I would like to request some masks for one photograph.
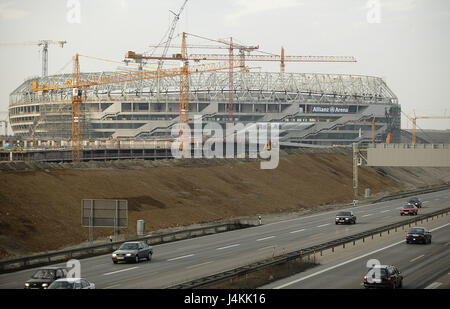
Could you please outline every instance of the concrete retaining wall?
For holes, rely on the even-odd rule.
[[[367,149],[367,166],[399,166],[422,167],[450,167],[450,148],[449,144],[418,144],[414,145],[408,144],[375,144],[374,146],[370,146]]]

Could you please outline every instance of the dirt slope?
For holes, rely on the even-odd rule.
[[[192,164],[188,167],[176,166],[128,169],[44,169],[32,171],[1,171],[0,202],[0,258],[58,249],[86,241],[88,229],[81,227],[81,199],[118,198],[127,199],[129,204],[129,229],[122,231],[133,235],[136,231],[136,219],[145,219],[147,232],[168,227],[213,221],[231,217],[252,215],[308,208],[327,203],[349,201],[353,200],[351,157],[344,154],[323,153],[293,154],[281,157],[278,169],[261,171],[259,162],[226,161],[220,165]],[[360,194],[364,194],[364,188],[370,188],[372,193],[396,191],[403,188],[400,184],[372,169],[362,167],[359,174]],[[95,229],[95,235],[100,238],[110,234],[112,229]]]

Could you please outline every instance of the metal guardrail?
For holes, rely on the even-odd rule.
[[[176,231],[174,232],[158,235],[154,235],[138,238],[131,239],[86,247],[66,250],[49,253],[34,255],[26,257],[0,261],[0,274],[28,268],[41,266],[64,261],[73,258],[81,258],[99,255],[114,251],[125,241],[144,241],[150,245],[155,245],[193,237],[222,232],[249,227],[253,225],[247,224],[243,224],[239,222],[235,222],[211,226],[201,227],[193,229]],[[185,233],[185,237],[179,237]]]
[[[395,194],[383,197],[376,200],[371,203],[376,203],[386,201],[408,197],[416,195],[423,194],[450,189],[450,184],[444,184],[444,185],[429,187],[431,188],[426,188],[407,192]]]
[[[121,245],[124,241],[119,241],[100,245],[66,250],[49,253],[34,255],[26,257],[0,261],[0,274],[28,268],[41,266],[63,261],[69,258],[83,258],[107,253],[113,251]],[[206,230],[214,230],[214,233],[244,228],[253,226],[249,224],[243,224],[239,222],[235,222],[218,225],[197,228],[195,229],[183,230],[165,234],[148,236],[141,238],[130,239],[125,241],[146,241],[150,245],[165,243],[186,238],[176,238],[177,235],[183,234],[187,234],[187,238],[199,236],[192,234],[202,231],[202,235],[207,235]],[[408,196],[448,189],[450,185],[445,185],[437,187],[429,188],[417,191],[407,192],[381,198],[372,203],[384,200],[396,199]],[[254,269],[250,266],[244,266],[243,269]],[[256,264],[265,265],[267,263],[260,262]],[[171,240],[164,240],[164,238],[172,238]],[[222,227],[224,231],[219,231]],[[423,214],[418,219],[422,218]]]
[[[295,251],[289,253],[259,261],[251,264],[230,270],[194,280],[169,287],[169,289],[190,289],[204,287],[230,279],[239,277],[271,266],[278,265],[303,257],[330,249],[334,250],[335,247],[341,246],[345,247],[346,244],[353,242],[353,244],[358,240],[364,240],[365,238],[372,237],[377,234],[381,234],[393,230],[397,231],[398,228],[425,220],[440,215],[447,215],[450,210],[450,207],[429,214],[425,214],[417,217],[381,227],[324,243]]]

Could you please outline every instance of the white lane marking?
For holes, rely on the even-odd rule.
[[[443,284],[439,282],[433,282],[433,283],[429,285],[426,287],[424,288],[427,289],[435,289]]]
[[[172,261],[185,258],[189,257],[194,256],[194,254],[191,254],[187,255],[174,258],[169,259],[166,261]]]
[[[333,266],[327,268],[309,275],[286,283],[276,287],[273,288],[276,289],[280,289],[291,285],[305,280],[310,278],[328,271],[353,262],[360,259],[378,252],[388,249],[397,245],[400,244],[404,243],[404,239],[400,241],[370,252],[354,258]],[[445,224],[445,225],[435,228],[429,231],[434,231],[445,227],[449,225],[450,225],[450,223]]]
[[[365,215],[361,216],[363,217],[367,217],[372,215],[374,214],[367,214]]]
[[[303,216],[298,218],[279,221],[266,224],[263,226],[267,226],[279,224],[283,224],[289,222],[311,218],[321,216],[325,216],[334,213],[335,215],[336,211],[334,209],[333,211],[329,211],[312,215],[308,216]],[[349,204],[348,210],[349,209],[356,210],[361,208],[372,207],[372,208],[378,205],[381,205],[387,203],[392,203],[392,201],[398,201],[401,199],[393,199],[395,200],[383,201],[371,204],[366,204],[358,206],[353,206],[353,207]],[[417,196],[426,196],[426,194],[420,194]],[[448,189],[441,191],[438,192],[442,193],[443,191],[447,191]],[[396,209],[401,209],[401,207],[400,207]]]
[[[379,213],[383,213],[391,211],[389,209],[387,210],[382,211]]]
[[[330,267],[309,275],[292,281],[281,285],[274,288],[275,289],[280,289],[299,282],[310,278],[323,273],[325,272],[339,267],[355,261],[383,250],[390,248],[404,242],[404,240],[397,242],[390,245],[374,251],[368,253],[354,258],[345,262],[343,262],[334,266]]]
[[[305,229],[302,229],[293,231],[290,232],[291,234],[300,232],[305,231]]]
[[[238,246],[240,246],[240,244],[235,244],[231,245],[223,247],[218,248],[215,250],[221,250],[230,248]]]
[[[262,239],[258,239],[255,241],[261,241],[273,238],[277,237],[275,236],[268,236],[270,237],[260,238]]]
[[[208,261],[206,262],[194,265],[188,266],[187,265],[186,269],[196,268],[197,267],[204,266],[204,265],[212,263],[214,261]]]
[[[262,250],[273,249],[276,247],[274,246],[266,246],[268,247],[264,247],[257,250]]]
[[[317,226],[318,227],[322,227],[330,225],[330,223],[326,223],[328,224],[325,224]]]
[[[109,289],[115,287],[120,286],[120,284],[116,284],[114,285],[108,286],[103,289]]]
[[[133,267],[120,270],[116,271],[103,274],[104,276],[111,275],[113,274],[122,272],[132,270],[140,267],[135,266],[137,267]]]
[[[421,255],[415,258],[410,260],[410,262],[413,262],[425,256],[424,255],[424,254]]]
[[[447,226],[450,225],[450,223],[448,223],[444,225],[430,230],[430,232],[432,232]]]

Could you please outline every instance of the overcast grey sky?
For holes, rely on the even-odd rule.
[[[187,32],[215,39],[233,37],[233,41],[251,45],[259,45],[261,50],[280,54],[281,45],[286,49],[286,55],[345,55],[357,57],[357,63],[286,63],[286,72],[362,74],[382,77],[397,96],[404,112],[411,114],[415,109],[416,115],[450,115],[449,101],[450,95],[450,1],[445,0],[210,0],[188,0],[185,10],[182,14],[175,33]],[[76,52],[91,56],[121,61],[126,51],[133,50],[140,52],[150,50],[149,44],[158,44],[170,26],[172,15],[168,10],[177,11],[185,0],[13,0],[0,0],[0,42],[14,42],[46,40],[67,40],[67,45],[62,49],[54,44],[49,49],[49,74],[55,74],[68,63]],[[10,93],[27,78],[41,74],[41,57],[38,46],[0,46],[0,112],[6,112]],[[115,70],[119,64],[82,59],[81,71]],[[450,129],[450,120],[419,120],[418,125],[425,129]],[[252,66],[261,66],[268,71],[279,71],[279,63],[252,62]],[[80,12],[78,24],[74,3],[79,3]],[[402,116],[402,128],[410,127]],[[63,72],[72,72],[70,63]],[[6,118],[6,113],[0,113],[0,119]],[[173,42],[180,44],[179,35]]]

